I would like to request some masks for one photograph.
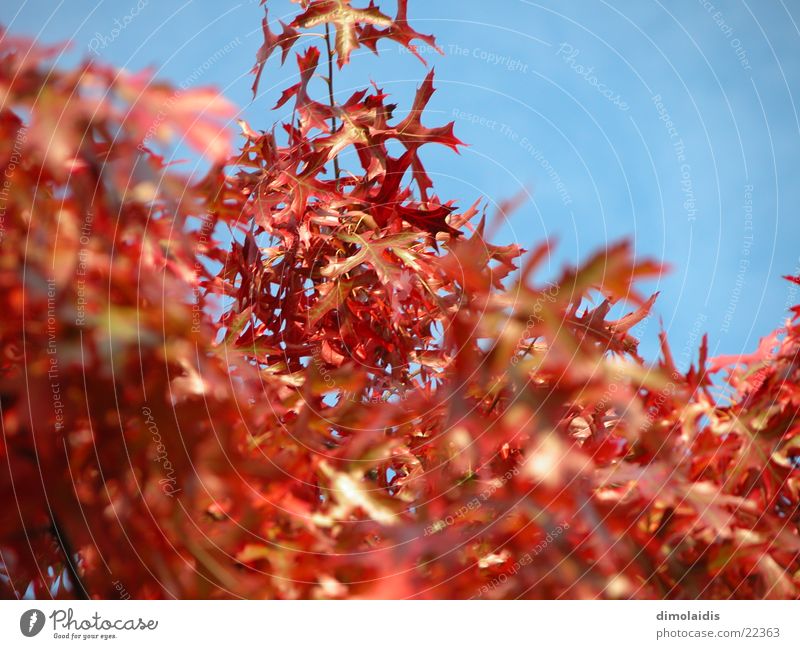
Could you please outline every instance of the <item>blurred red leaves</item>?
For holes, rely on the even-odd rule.
[[[632,329],[651,315],[656,296],[641,296],[637,284],[664,272],[659,262],[635,259],[629,243],[613,245],[548,283],[538,276],[551,244],[531,252],[487,242],[476,204],[463,211],[436,196],[418,153],[428,143],[459,147],[451,126],[422,127],[422,115],[433,91],[433,72],[425,77],[408,116],[393,125],[393,107],[378,87],[357,92],[341,105],[315,101],[307,88],[319,61],[316,47],[299,54],[300,82],[283,93],[281,104],[295,98],[297,119],[276,132],[261,132],[241,121],[242,150],[229,156],[231,105],[210,90],[176,91],[146,75],[126,75],[92,62],[70,72],[47,68],[53,52],[5,35],[0,42],[0,163],[4,171],[0,308],[2,440],[0,447],[0,593],[8,597],[115,597],[120,583],[134,597],[262,597],[266,598],[431,597],[729,598],[797,597],[800,581],[799,311],[751,356],[707,362],[705,340],[688,372],[677,369],[664,336],[659,363],[643,363]],[[408,26],[405,1],[391,20],[373,4],[357,10],[346,0],[303,0],[300,15],[277,35],[263,22],[264,44],[257,56],[254,90],[274,49],[286,56],[304,30],[332,24],[340,67],[362,43],[374,50],[379,38],[435,43]],[[205,179],[193,184],[153,153],[149,144],[182,137],[214,164]],[[331,162],[351,146],[361,166],[336,177]],[[714,399],[709,372],[726,370],[730,398]],[[628,315],[609,317],[614,304],[631,303]],[[392,139],[404,152],[390,156]]]

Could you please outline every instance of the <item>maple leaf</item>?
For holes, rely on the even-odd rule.
[[[250,73],[256,75],[251,89],[254,97],[256,96],[258,87],[264,66],[274,50],[279,47],[282,51],[281,56],[281,63],[284,63],[292,46],[299,37],[300,33],[290,26],[288,26],[281,21],[282,32],[279,35],[272,32],[269,27],[267,8],[265,6],[265,15],[262,19],[262,29],[264,40],[256,55],[256,62]]]
[[[379,227],[386,227],[393,218],[399,218],[420,229],[435,235],[441,231],[458,237],[460,232],[447,223],[447,219],[456,208],[451,205],[442,205],[434,202],[418,203],[412,201],[406,202],[411,193],[400,189],[403,177],[414,155],[414,151],[408,151],[398,159],[387,157],[385,163],[385,172],[381,177],[369,182],[354,190],[352,196],[362,198],[370,205],[366,209]],[[377,190],[372,185],[379,182]]]
[[[382,169],[385,164],[385,155],[372,136],[372,131],[384,129],[394,107],[383,104],[384,94],[378,90],[374,95],[368,95],[366,90],[356,91],[343,105],[333,107],[332,113],[342,125],[328,136],[315,139],[314,144],[315,149],[326,151],[328,161],[334,158],[349,145],[355,146],[363,167],[372,175],[373,169]]]
[[[310,98],[307,87],[314,74],[319,62],[319,50],[315,47],[311,47],[302,55],[296,56],[301,78],[300,82],[284,90],[281,96],[273,109],[277,109],[284,105],[290,98],[295,97],[296,101],[295,108],[300,117],[304,132],[313,127],[327,132],[329,127],[326,121],[330,114],[330,108]]]
[[[346,520],[350,514],[357,510],[361,510],[374,520],[385,525],[393,525],[399,523],[397,505],[391,500],[377,493],[366,484],[364,480],[365,470],[361,469],[350,472],[337,471],[325,461],[320,463],[320,472],[331,481],[330,491],[337,504],[326,514],[317,515],[317,521],[325,525],[330,525],[335,521]]]
[[[433,35],[421,34],[409,26],[407,17],[408,5],[408,0],[398,0],[396,17],[386,29],[377,29],[374,24],[368,24],[363,27],[358,40],[377,54],[378,40],[385,38],[398,42],[410,51],[425,65],[425,59],[420,54],[417,47],[411,44],[415,40],[420,40],[427,44],[440,54],[443,54],[442,50],[437,46]]]
[[[382,13],[373,4],[366,8],[353,8],[350,0],[312,0],[308,4],[305,12],[300,15],[293,21],[292,26],[302,28],[310,28],[327,23],[331,23],[336,27],[335,46],[337,57],[337,63],[340,68],[349,62],[351,51],[359,46],[358,27],[363,24],[389,27],[392,23],[391,19]]]
[[[431,70],[417,91],[411,108],[407,116],[399,123],[385,133],[385,137],[391,137],[400,141],[411,154],[411,165],[414,178],[419,188],[423,200],[427,200],[427,192],[432,186],[432,182],[427,174],[417,153],[420,146],[427,143],[439,143],[447,146],[457,152],[459,146],[464,144],[453,133],[454,121],[440,127],[429,128],[422,125],[421,118],[423,112],[435,90],[433,86],[434,71]]]
[[[602,344],[606,350],[622,354],[628,353],[638,359],[639,358],[636,352],[639,341],[627,332],[634,326],[648,317],[659,294],[655,293],[636,310],[615,321],[605,320],[611,308],[610,300],[605,300],[596,308],[592,310],[587,309],[581,316],[575,314],[570,321],[590,334]]]
[[[340,280],[333,282],[326,283],[318,285],[318,293],[319,297],[315,304],[308,312],[308,321],[309,327],[316,325],[326,314],[335,309],[341,308],[354,285],[353,280]]]
[[[647,302],[634,287],[634,282],[644,279],[661,277],[668,270],[668,266],[648,259],[636,261],[632,258],[630,241],[621,241],[594,255],[578,269],[566,271],[559,283],[569,287],[575,295],[585,295],[589,289],[595,289],[614,300],[624,299],[639,305],[643,305]]]
[[[405,232],[376,238],[371,236],[363,237],[359,233],[337,233],[337,238],[345,242],[360,245],[358,251],[343,260],[331,260],[320,272],[324,277],[335,278],[349,272],[365,263],[371,266],[384,284],[390,283],[395,275],[399,275],[402,269],[400,263],[393,260],[388,253],[393,250],[401,251],[408,248],[409,244],[418,240],[419,234],[415,232]]]

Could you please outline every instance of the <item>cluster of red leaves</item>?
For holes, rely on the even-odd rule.
[[[488,242],[476,206],[463,211],[435,196],[418,152],[426,143],[458,147],[451,126],[423,127],[422,115],[433,91],[433,73],[426,77],[407,116],[398,120],[380,89],[358,91],[341,104],[318,102],[309,93],[320,55],[314,46],[299,55],[300,82],[283,93],[280,103],[294,102],[293,118],[276,135],[240,122],[245,142],[238,155],[222,158],[228,144],[220,123],[234,114],[228,103],[206,90],[178,92],[91,62],[70,73],[47,69],[50,52],[4,35],[0,41],[0,164],[4,171],[0,308],[2,440],[0,463],[0,593],[6,596],[183,597],[337,598],[352,597],[509,598],[796,597],[800,591],[800,424],[799,311],[751,357],[707,362],[704,344],[689,372],[678,371],[666,342],[658,365],[642,362],[630,329],[649,315],[654,300],[639,295],[634,284],[662,272],[658,263],[635,260],[627,243],[610,247],[550,283],[536,278],[550,250],[545,244],[530,252]],[[266,20],[256,75],[277,46],[285,57],[302,30],[332,23],[340,66],[359,44],[374,48],[380,38],[433,41],[408,27],[405,1],[392,21],[373,5],[355,10],[348,0],[305,0],[302,14],[275,36]],[[215,162],[204,181],[191,184],[150,151],[148,139],[181,136]],[[732,394],[729,406],[714,402],[708,373],[727,367]],[[362,169],[334,172],[336,155],[352,147]],[[610,306],[624,300],[633,305],[630,315],[609,321]]]

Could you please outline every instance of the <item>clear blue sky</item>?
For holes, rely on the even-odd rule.
[[[457,136],[471,145],[461,156],[431,148],[425,157],[442,198],[457,198],[463,208],[480,196],[498,202],[527,187],[532,195],[498,236],[528,247],[548,235],[561,241],[553,272],[566,260],[582,259],[607,242],[628,236],[634,240],[637,254],[656,256],[672,264],[673,272],[658,284],[657,315],[662,318],[678,357],[697,331],[708,331],[712,353],[736,354],[754,348],[760,336],[780,325],[788,304],[800,300],[780,275],[799,273],[800,185],[798,181],[800,58],[800,8],[797,3],[688,0],[585,0],[578,2],[510,0],[410,0],[411,23],[421,32],[435,32],[446,56],[431,54],[439,87],[426,122],[432,125],[455,119]],[[132,70],[154,65],[159,75],[176,83],[195,77],[197,85],[215,84],[242,109],[244,117],[256,128],[267,128],[282,115],[269,112],[279,89],[294,82],[295,65],[279,68],[277,56],[265,68],[261,96],[251,102],[249,69],[261,40],[259,2],[140,0],[92,1],[3,0],[0,19],[13,33],[26,33],[47,41],[70,39],[74,45],[65,65],[96,49],[99,57]],[[340,99],[373,79],[405,108],[426,70],[410,55],[385,42],[381,61],[362,49],[335,82]],[[639,332],[646,357],[655,357],[657,318]],[[269,0],[271,21],[292,15],[298,7],[287,0]],[[393,13],[393,2],[381,2],[387,13]],[[115,35],[116,20],[126,26]]]

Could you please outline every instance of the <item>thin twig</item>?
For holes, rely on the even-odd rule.
[[[328,57],[328,71],[327,82],[329,94],[329,101],[332,113],[331,116],[331,127],[332,133],[336,131],[337,127],[337,121],[335,115],[335,106],[333,80],[333,51],[330,38],[330,27],[328,23],[325,24],[325,39]],[[338,161],[338,156],[334,156],[334,169],[336,181],[340,176],[340,169]]]
[[[75,561],[72,547],[65,535],[55,516],[53,514],[51,521],[52,532],[56,539],[65,557],[65,566],[74,590],[75,597],[78,599],[89,599],[88,592],[81,581]]]

